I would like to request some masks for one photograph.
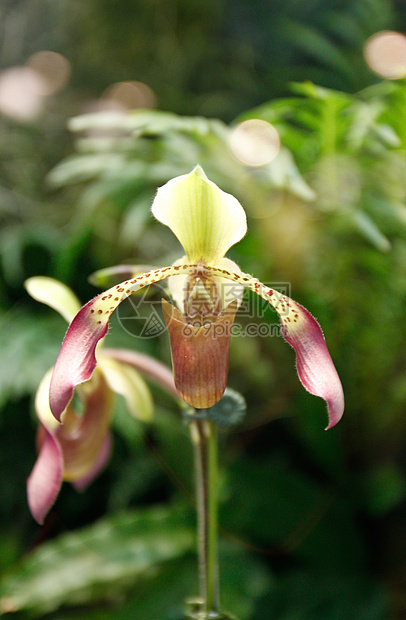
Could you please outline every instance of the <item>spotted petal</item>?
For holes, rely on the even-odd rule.
[[[213,182],[209,181],[201,167],[197,166],[191,173],[174,178],[159,188],[152,206],[152,213],[160,222],[168,226],[177,237],[184,248],[189,263],[202,263],[206,265],[216,265],[225,255],[229,248],[242,238],[245,234],[247,229],[246,216],[243,208],[233,196],[222,191]]]
[[[207,267],[206,272],[214,276],[221,277],[240,283],[260,296],[273,306],[279,315],[282,328],[282,334],[285,339],[295,350],[298,375],[301,382],[307,391],[324,399],[327,403],[329,418],[328,429],[335,425],[341,418],[344,410],[344,396],[341,383],[327,348],[322,331],[318,323],[310,313],[302,306],[288,297],[266,286],[248,274],[234,272],[223,269]]]
[[[154,270],[115,286],[102,293],[86,304],[77,314],[69,327],[57,359],[51,381],[49,397],[50,408],[56,419],[60,420],[63,412],[72,398],[75,386],[89,380],[97,363],[95,353],[97,344],[106,334],[108,330],[108,322],[112,313],[118,305],[132,293],[172,275],[176,275],[181,271],[192,271],[196,266],[175,266]]]
[[[49,395],[50,408],[57,420],[61,421],[61,415],[72,399],[74,387],[79,384],[89,380],[96,365],[95,350],[97,343],[106,335],[108,327],[108,321],[99,322],[94,320],[90,312],[90,301],[76,316],[69,327],[56,362],[52,376]]]
[[[50,390],[50,403],[53,414],[58,419],[72,397],[74,386],[89,379],[96,364],[95,351],[97,343],[107,333],[109,316],[120,302],[134,291],[170,276],[185,274],[201,279],[214,278],[224,278],[248,288],[262,297],[274,307],[279,314],[283,329],[283,335],[296,352],[299,378],[304,386],[309,392],[326,400],[329,413],[329,429],[341,419],[344,408],[344,398],[341,383],[327,349],[321,329],[316,320],[301,306],[289,298],[264,285],[248,274],[234,272],[228,269],[194,264],[183,264],[152,271],[118,285],[101,294],[81,309],[69,328],[56,363]]]

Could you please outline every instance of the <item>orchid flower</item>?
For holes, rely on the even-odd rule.
[[[68,403],[62,414],[62,423],[58,422],[52,414],[49,405],[49,390],[53,368],[47,372],[40,383],[35,400],[35,409],[40,422],[37,438],[39,455],[27,482],[27,492],[29,507],[34,518],[41,524],[56,499],[63,481],[71,481],[77,490],[84,490],[106,465],[110,454],[111,440],[109,429],[113,409],[114,393],[122,395],[125,399],[128,410],[133,417],[145,422],[151,421],[153,405],[150,391],[136,369],[140,369],[161,382],[167,389],[176,394],[170,370],[148,356],[118,349],[101,349],[99,353],[99,366],[91,378],[78,387],[74,400]],[[80,303],[70,289],[58,281],[45,277],[34,277],[26,281],[26,287],[31,297],[56,309],[69,323],[80,308]]]
[[[89,380],[96,366],[95,350],[98,342],[106,336],[110,316],[120,303],[136,291],[167,278],[176,307],[164,301],[163,310],[170,338],[175,385],[181,397],[195,408],[209,408],[221,398],[227,383],[229,347],[232,325],[244,288],[248,288],[271,304],[279,315],[283,336],[296,352],[296,365],[300,381],[309,392],[324,399],[327,404],[330,428],[340,420],[344,409],[344,398],[341,383],[328,351],[320,326],[308,311],[295,301],[266,286],[250,275],[243,273],[237,265],[225,256],[230,247],[245,236],[247,229],[246,214],[237,199],[221,190],[207,178],[201,167],[197,166],[191,173],[174,178],[158,189],[151,209],[155,218],[172,230],[184,248],[185,256],[171,265],[140,274],[110,288],[87,303],[74,318],[68,330],[56,362],[50,386],[50,409],[58,420],[71,400],[75,386]],[[231,291],[224,283],[235,283]]]

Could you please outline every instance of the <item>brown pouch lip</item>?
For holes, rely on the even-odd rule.
[[[198,409],[210,407],[220,400],[226,387],[228,376],[231,331],[238,305],[236,299],[218,315],[215,321],[196,327],[187,323],[185,318],[177,308],[165,300],[162,300],[163,315],[169,332],[175,385],[182,399],[190,405]]]

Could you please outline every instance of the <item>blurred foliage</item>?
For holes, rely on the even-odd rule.
[[[238,197],[248,213],[249,233],[229,254],[243,269],[270,283],[291,283],[291,295],[318,317],[345,388],[347,407],[341,425],[324,434],[325,406],[299,386],[293,367],[293,352],[278,338],[234,338],[231,344],[230,385],[243,393],[249,405],[246,421],[234,432],[223,431],[221,457],[222,596],[225,607],[243,619],[403,618],[406,612],[406,460],[405,300],[406,296],[406,83],[378,81],[364,62],[361,49],[368,36],[382,29],[405,29],[404,3],[390,0],[269,0],[265,2],[241,0],[96,0],[91,3],[72,3],[65,0],[3,0],[0,7],[0,69],[24,64],[32,53],[48,48],[64,55],[71,62],[72,78],[65,90],[45,100],[40,115],[26,123],[0,115],[0,452],[2,479],[0,510],[0,613],[15,611],[15,617],[181,619],[184,600],[197,592],[194,540],[192,456],[187,431],[171,398],[154,386],[155,420],[150,429],[131,419],[118,399],[114,419],[115,443],[110,466],[83,495],[66,485],[43,528],[36,527],[26,507],[25,482],[35,460],[35,427],[32,399],[40,379],[54,361],[65,329],[64,321],[26,295],[22,284],[27,277],[40,274],[61,278],[85,301],[98,291],[86,280],[91,273],[117,263],[166,265],[179,256],[180,246],[170,231],[152,221],[149,210],[156,188],[171,177],[187,172],[199,161],[212,181]],[[230,152],[229,141],[234,125],[252,117],[272,122],[281,137],[282,149],[271,163],[255,168],[244,166]],[[159,110],[104,110],[104,89],[121,80],[141,80],[153,89]],[[116,316],[111,322],[110,345],[136,348],[171,363],[167,338],[133,339],[122,329]],[[273,311],[260,312],[258,319],[240,317],[244,321],[276,322]],[[160,299],[160,291],[150,289],[151,299]]]

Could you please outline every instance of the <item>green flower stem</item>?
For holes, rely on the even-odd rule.
[[[208,617],[220,617],[219,606],[219,573],[218,550],[218,466],[217,459],[218,447],[217,426],[215,422],[207,419],[193,420],[190,425],[192,438],[195,449],[196,471],[196,485],[198,524],[198,547],[201,596],[204,602],[204,611]]]

